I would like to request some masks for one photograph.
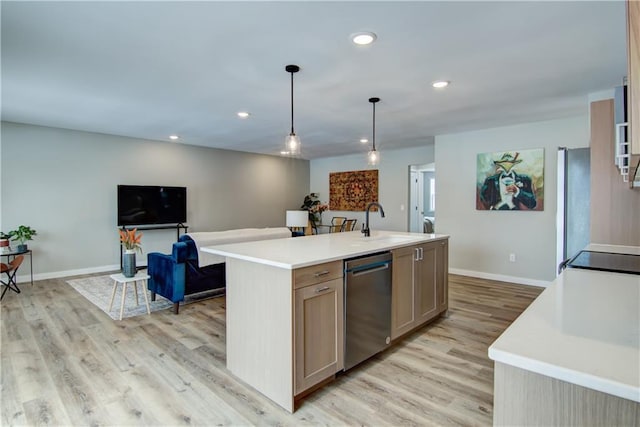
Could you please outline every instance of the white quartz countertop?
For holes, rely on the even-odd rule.
[[[592,243],[590,243],[584,250],[599,252],[616,253],[634,255],[640,255],[640,246],[633,246],[615,245]]]
[[[331,261],[340,260],[430,241],[447,239],[449,235],[399,232],[392,231],[372,230],[370,237],[366,237],[359,231],[326,234],[289,238],[265,240],[200,248],[203,251],[224,256],[273,266],[288,269],[294,269]]]
[[[634,401],[640,402],[640,275],[628,274],[569,268],[563,271],[558,277],[489,348],[489,357],[495,361]],[[606,245],[591,245],[586,249],[595,251],[630,253],[629,251]]]

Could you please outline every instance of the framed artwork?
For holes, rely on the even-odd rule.
[[[330,191],[329,210],[346,211],[364,211],[368,203],[373,202],[378,202],[378,170],[360,170],[362,171],[339,172],[329,173],[329,187]]]
[[[477,154],[476,210],[517,210],[544,211],[544,149],[532,149],[526,150]]]

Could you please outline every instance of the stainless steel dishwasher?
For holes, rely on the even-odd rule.
[[[345,320],[344,370],[347,370],[386,348],[390,344],[391,324],[391,302],[392,256],[390,252],[384,252],[353,259],[345,260],[344,282]]]

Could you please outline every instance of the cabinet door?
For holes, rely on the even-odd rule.
[[[415,308],[417,315],[416,324],[419,325],[433,318],[438,314],[437,307],[436,285],[438,273],[437,269],[438,257],[438,241],[420,246],[418,252],[418,258],[416,261],[415,286]]]
[[[392,250],[393,259],[392,270],[392,308],[391,331],[391,337],[393,340],[414,328],[416,317],[414,298],[414,261],[417,257],[418,246],[413,246]]]
[[[448,241],[446,240],[433,243],[437,244],[436,275],[436,286],[437,308],[437,313],[442,313],[448,309]]]
[[[295,290],[294,322],[295,350],[295,395],[330,377],[343,368],[343,279],[335,279],[327,282],[320,283]]]

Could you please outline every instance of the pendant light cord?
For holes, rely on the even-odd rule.
[[[291,72],[291,120],[291,134],[295,134],[294,131],[294,107],[293,88],[293,72]]]
[[[373,106],[373,136],[372,140],[373,144],[373,151],[376,151],[375,146],[375,102],[372,102]]]

